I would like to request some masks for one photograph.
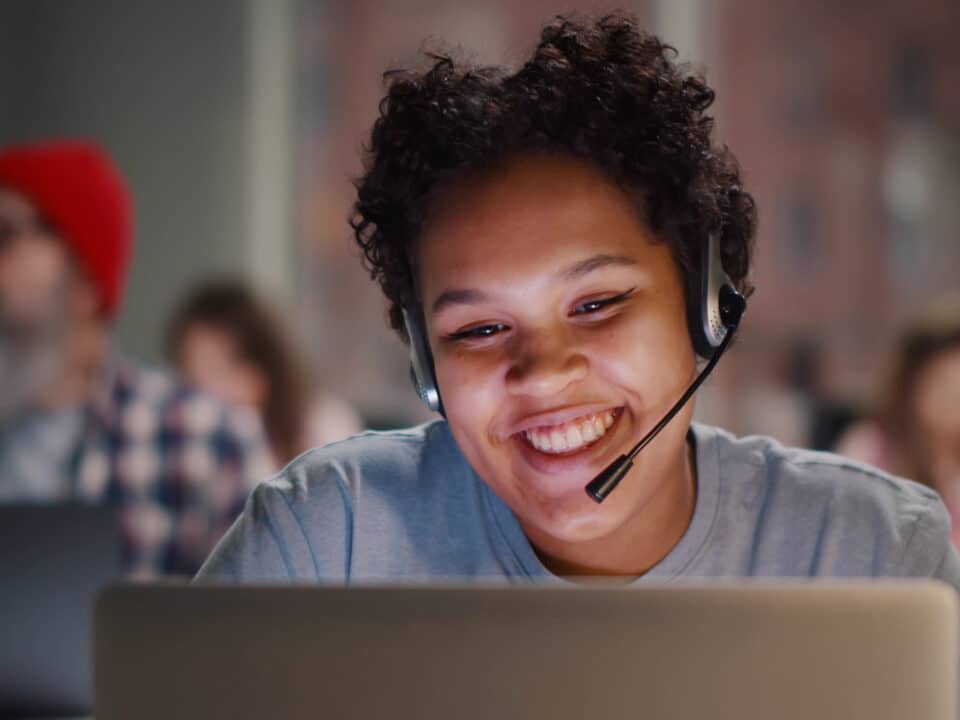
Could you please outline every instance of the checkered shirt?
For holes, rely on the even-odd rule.
[[[140,368],[112,354],[92,404],[74,463],[73,492],[77,500],[102,503],[117,507],[124,547],[124,565],[135,577],[164,574],[193,575],[213,547],[238,514],[255,483],[275,470],[259,418],[254,411],[227,406],[212,398],[177,383],[160,371]]]

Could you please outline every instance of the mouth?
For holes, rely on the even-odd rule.
[[[595,444],[605,436],[615,424],[622,412],[622,408],[612,408],[607,410],[588,414],[574,418],[559,424],[547,425],[529,428],[517,433],[527,444],[540,453],[559,456],[572,455],[580,452]]]

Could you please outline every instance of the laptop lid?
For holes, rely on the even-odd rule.
[[[96,591],[119,577],[120,546],[114,513],[104,508],[81,505],[0,505],[0,689],[0,717],[26,717],[85,714],[92,708],[92,671],[91,624]]]
[[[96,616],[96,720],[194,718],[393,718],[399,720],[519,718],[695,718],[859,720],[954,720],[957,666],[957,601],[953,589],[933,582],[889,582],[872,584],[805,584],[625,589],[484,588],[154,587],[120,586],[100,596]]]

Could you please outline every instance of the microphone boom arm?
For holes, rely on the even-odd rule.
[[[721,343],[717,348],[704,368],[681,397],[655,426],[640,440],[628,454],[620,456],[612,462],[585,487],[586,494],[599,504],[614,490],[630,469],[637,454],[653,440],[684,406],[710,374],[726,350],[734,335],[745,305],[744,298],[734,291],[734,308],[725,308],[727,331]],[[724,290],[733,289],[728,286],[724,286]],[[725,300],[731,300],[729,293]]]

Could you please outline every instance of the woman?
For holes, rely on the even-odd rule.
[[[167,358],[186,381],[231,403],[254,408],[260,413],[276,462],[285,463],[309,448],[345,437],[361,430],[361,422],[350,406],[333,396],[314,396],[303,364],[288,333],[276,316],[245,282],[232,279],[220,279],[200,284],[185,298],[173,315],[167,333]]]
[[[425,73],[393,73],[372,136],[353,225],[373,275],[389,301],[392,326],[410,343],[421,396],[445,418],[405,431],[360,436],[307,455],[255,491],[243,515],[205,565],[201,576],[224,580],[404,581],[454,577],[521,582],[597,576],[649,582],[679,577],[904,575],[937,576],[960,584],[957,554],[949,547],[947,513],[932,491],[845,463],[836,457],[784,449],[767,439],[738,440],[718,429],[691,423],[692,404],[677,405],[695,386],[702,360],[719,360],[744,308],[755,212],[731,154],[710,142],[712,90],[672,61],[673,51],[620,14],[592,22],[560,18],[546,27],[532,56],[520,70],[469,67],[440,56]]]
[[[845,433],[837,448],[840,453],[928,485],[942,496],[953,517],[953,542],[960,547],[960,295],[953,294],[943,297],[929,307],[906,328],[894,347],[891,364],[875,406],[873,417],[856,424]]]

